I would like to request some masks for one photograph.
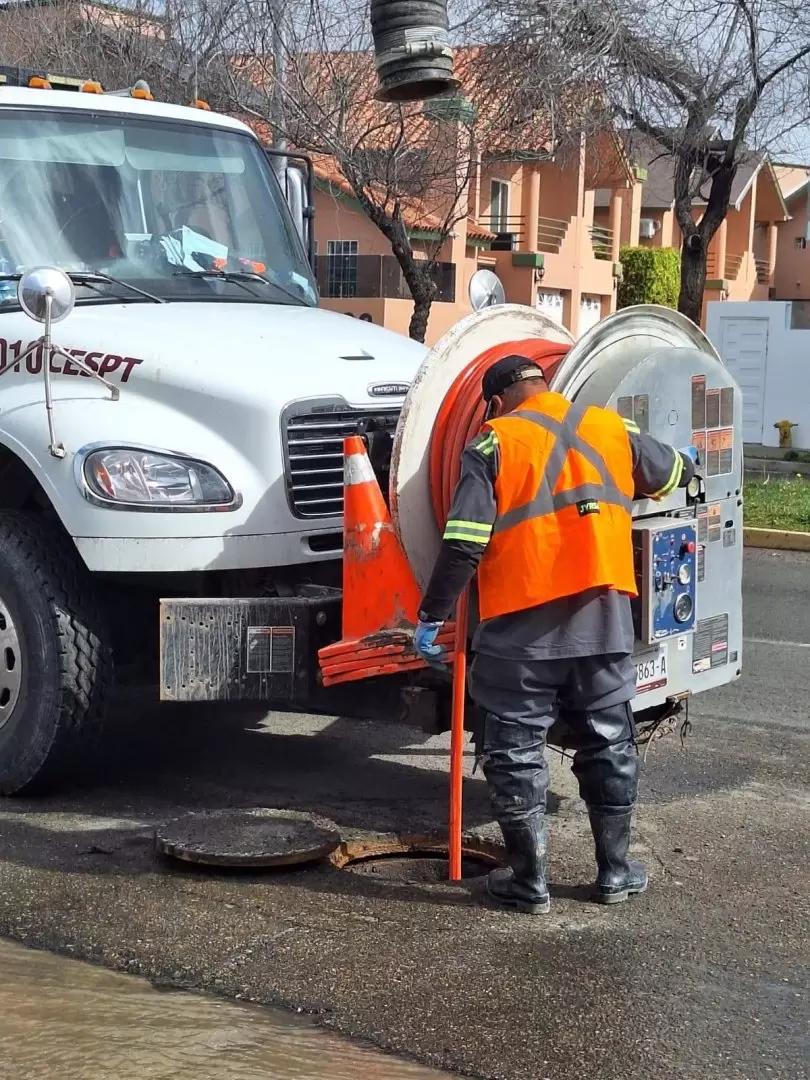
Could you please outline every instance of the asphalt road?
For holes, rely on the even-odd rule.
[[[202,710],[158,709],[122,712],[108,740],[99,784],[82,792],[38,802],[10,800],[0,809],[0,934],[145,975],[157,982],[305,1009],[327,1026],[443,1068],[506,1080],[753,1080],[810,1077],[810,878],[808,871],[810,824],[810,557],[751,551],[746,560],[744,679],[731,688],[703,696],[692,708],[693,731],[684,749],[675,736],[651,748],[646,762],[635,846],[651,869],[651,891],[632,903],[605,910],[587,903],[585,885],[593,876],[587,822],[565,763],[554,764],[550,826],[553,908],[549,917],[533,918],[491,911],[473,901],[465,887],[405,884],[328,868],[267,875],[213,876],[158,860],[151,848],[151,826],[192,808],[255,805],[306,808],[328,815],[345,830],[436,830],[446,814],[446,743],[402,728],[281,716],[226,718]],[[477,776],[466,784],[466,824],[485,827],[489,816],[484,784]]]

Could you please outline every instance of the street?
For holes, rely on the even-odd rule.
[[[303,1009],[325,1026],[435,1067],[502,1080],[753,1080],[810,1077],[810,859],[810,556],[752,550],[746,554],[744,678],[734,686],[696,700],[685,745],[675,735],[651,746],[645,764],[634,848],[651,870],[651,890],[631,903],[601,909],[585,901],[594,872],[587,821],[567,764],[553,754],[550,816],[551,915],[534,918],[493,911],[472,901],[467,888],[397,882],[325,867],[267,874],[214,875],[159,859],[152,851],[152,827],[191,809],[256,805],[311,810],[335,820],[343,830],[433,832],[444,826],[447,804],[447,741],[398,727],[275,715],[230,717],[200,708],[127,708],[111,724],[95,787],[42,800],[8,800],[0,806],[0,935],[146,976],[156,983]],[[480,773],[465,784],[465,827],[484,827],[491,819]]]

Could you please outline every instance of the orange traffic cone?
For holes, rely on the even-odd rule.
[[[344,638],[361,638],[380,629],[415,625],[420,595],[415,579],[395,533],[392,521],[361,437],[353,435],[344,441],[344,530],[342,630]]]
[[[359,436],[350,436],[344,440],[344,523],[342,640],[318,651],[324,685],[421,667],[425,664],[412,650],[412,632],[417,620],[420,591],[395,532],[388,509],[370,463],[363,439]],[[452,651],[453,627],[448,623],[438,639]]]

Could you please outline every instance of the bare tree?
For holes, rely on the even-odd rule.
[[[409,336],[423,342],[436,291],[436,264],[457,224],[468,215],[468,188],[478,160],[474,110],[464,102],[449,100],[428,107],[385,105],[375,100],[377,82],[371,54],[367,7],[363,0],[315,0],[289,13],[275,0],[245,0],[243,15],[231,18],[229,81],[230,110],[250,119],[276,140],[311,153],[322,173],[331,174],[338,188],[349,192],[390,245],[414,302]],[[420,237],[418,252],[411,241],[415,233]]]
[[[682,234],[680,310],[699,323],[705,282],[708,246],[727,213],[737,168],[757,150],[795,148],[810,117],[810,7],[802,0],[685,0],[674,7],[665,0],[509,0],[496,6],[493,26],[484,32],[488,39],[518,46],[524,57],[524,75],[516,84],[530,87],[539,76],[547,86],[551,70],[561,85],[590,87],[603,102],[602,123],[618,123],[642,133],[673,161],[675,214]]]

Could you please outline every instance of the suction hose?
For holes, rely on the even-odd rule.
[[[453,53],[448,36],[448,17],[446,0],[371,0],[371,23],[379,87],[376,97],[385,102],[404,102],[419,101],[448,93],[460,85],[453,73]]]
[[[429,453],[430,492],[437,525],[442,530],[449,515],[454,491],[459,478],[462,451],[481,428],[485,409],[481,389],[482,374],[497,360],[515,354],[540,362],[548,382],[571,346],[538,338],[499,344],[479,355],[457,378],[446,395],[434,425]],[[466,688],[469,589],[465,589],[457,604],[455,620],[455,631],[451,734],[449,836],[450,881],[461,881],[463,743]]]

